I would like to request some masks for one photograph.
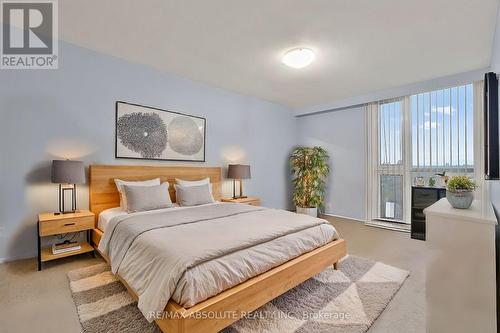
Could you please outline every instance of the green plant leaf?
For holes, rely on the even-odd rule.
[[[292,178],[292,183],[294,187],[294,191],[292,197],[295,205],[302,207],[322,207],[324,204],[324,199],[327,179],[330,171],[330,168],[328,164],[329,158],[327,151],[321,147],[306,147],[300,146],[295,148],[290,157],[289,163],[290,163]]]
[[[454,176],[448,181],[447,186],[447,190],[451,192],[469,191],[473,191],[476,187],[475,183],[468,177],[466,176]]]

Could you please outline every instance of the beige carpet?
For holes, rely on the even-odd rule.
[[[310,333],[331,332],[366,332],[376,319],[382,312],[408,276],[408,272],[392,266],[362,258],[349,256],[340,263],[338,272],[329,268],[295,288],[280,296],[224,330],[225,333],[268,332],[306,332]],[[68,272],[70,287],[84,333],[111,332],[160,332],[156,325],[147,323],[137,308],[135,302],[123,286],[111,273],[105,263]]]

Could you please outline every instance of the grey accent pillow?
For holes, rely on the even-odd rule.
[[[133,186],[123,185],[124,193],[127,203],[127,212],[129,213],[152,210],[173,207],[169,192],[169,182],[162,183],[164,184],[153,186]]]
[[[194,186],[200,186],[208,184],[209,186],[210,193],[212,197],[213,202],[215,202],[215,200],[213,200],[212,183],[210,183],[210,177],[209,179],[208,177],[201,180],[193,181],[184,180],[176,178],[175,179],[177,186],[189,187]]]
[[[131,186],[151,186],[160,185],[161,183],[160,178],[156,178],[154,179],[142,181],[126,181],[118,179],[114,179],[117,189],[119,193],[120,201],[120,207],[124,209],[126,212],[127,208],[127,204],[125,196],[123,187],[124,185]]]
[[[210,184],[206,184],[198,186],[186,186],[174,185],[176,192],[177,203],[181,206],[194,206],[204,204],[213,203],[214,201],[210,189]]]

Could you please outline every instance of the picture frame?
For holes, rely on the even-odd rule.
[[[115,159],[133,159],[167,161],[206,162],[206,118],[144,105],[120,101],[116,101],[115,106]]]

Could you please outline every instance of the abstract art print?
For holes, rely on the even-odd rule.
[[[118,101],[116,105],[116,133],[115,158],[125,158],[155,160],[188,161],[205,162],[206,119],[200,117],[134,104]]]

